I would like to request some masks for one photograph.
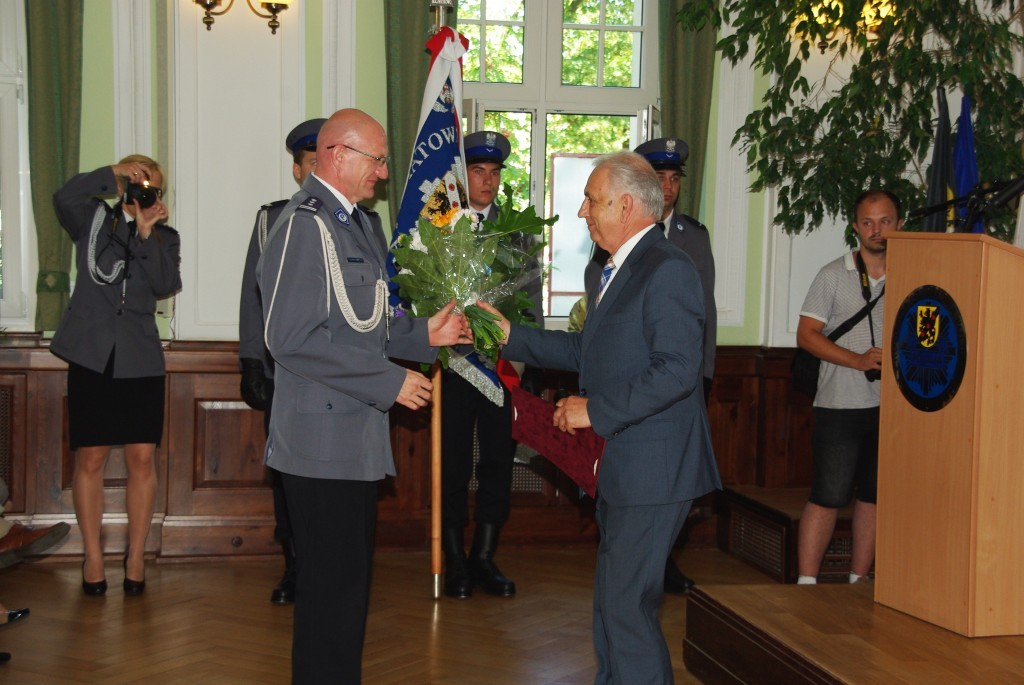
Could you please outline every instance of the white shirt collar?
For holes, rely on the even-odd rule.
[[[631,252],[638,243],[654,226],[652,223],[651,225],[643,229],[626,241],[612,256],[613,261],[616,269],[615,273],[617,273],[619,268],[623,265]]]
[[[353,212],[354,204],[335,188],[326,182],[312,171],[311,175],[334,195],[342,205],[345,210],[350,214]]]

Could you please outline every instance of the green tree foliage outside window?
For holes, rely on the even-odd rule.
[[[934,136],[936,88],[959,89],[972,97],[975,117],[974,126],[980,180],[987,183],[1024,174],[1024,85],[1013,69],[1013,55],[1024,47],[1021,31],[1021,8],[1011,0],[940,2],[933,0],[868,0],[862,4],[824,0],[693,0],[684,4],[677,18],[684,30],[697,30],[708,24],[718,28],[725,19],[735,32],[720,39],[717,48],[732,65],[752,52],[754,65],[773,80],[759,108],[749,114],[734,138],[746,150],[753,191],[777,188],[778,210],[773,222],[791,235],[816,229],[827,215],[845,218],[856,195],[869,186],[884,186],[899,194],[909,209],[926,205],[927,168]],[[1006,209],[989,218],[989,233],[1005,240],[1012,239],[1014,214]],[[806,66],[811,57],[830,60],[827,75],[817,83],[808,80]],[[864,13],[880,13],[885,4],[893,9],[871,32],[865,28]],[[841,60],[850,60],[849,74],[835,68]]]

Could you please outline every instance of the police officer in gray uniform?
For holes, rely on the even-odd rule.
[[[265,412],[265,431],[269,431],[269,425],[274,388],[273,375],[273,361],[265,346],[262,302],[256,275],[256,267],[269,232],[288,201],[284,199],[261,206],[258,212],[247,254],[243,275],[240,302],[239,335],[239,355],[242,374],[240,387],[243,400],[251,407]],[[289,516],[279,473],[271,468],[275,521],[274,537],[281,544],[286,564],[284,575],[272,592],[271,601],[279,605],[294,602],[295,584],[295,555]],[[294,179],[300,186],[315,168],[317,135],[326,119],[318,118],[306,121],[295,127],[286,138],[286,147],[293,156],[292,174]]]
[[[667,238],[678,246],[690,257],[697,269],[703,292],[705,307],[704,343],[702,369],[705,400],[709,396],[714,372],[717,328],[717,311],[714,294],[715,267],[708,229],[693,217],[675,211],[678,199],[681,179],[684,175],[684,164],[688,156],[688,144],[679,138],[659,138],[644,143],[635,148],[635,152],[644,156],[656,171],[663,191],[664,211],[661,220]],[[684,594],[694,585],[694,581],[681,573],[670,555],[666,563],[665,591]],[[606,252],[595,246],[595,252],[585,271],[585,281],[588,293],[595,286],[608,256]]]

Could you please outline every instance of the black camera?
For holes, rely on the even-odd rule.
[[[875,382],[880,380],[881,376],[880,370],[876,369],[865,370],[864,374],[866,378],[869,382]]]
[[[153,206],[162,194],[159,188],[151,187],[148,181],[144,181],[141,185],[129,182],[126,185],[126,189],[124,199],[125,204],[136,202],[139,207],[144,209]]]

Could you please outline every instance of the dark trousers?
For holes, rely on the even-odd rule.
[[[357,685],[361,678],[361,663],[370,588],[377,505],[378,482],[316,479],[281,473],[292,517],[298,576],[294,615],[292,657],[292,685]]]
[[[504,389],[504,406],[499,407],[485,397],[471,384],[454,372],[444,372],[442,382],[442,524],[444,528],[462,528],[468,524],[468,491],[473,469],[473,435],[476,428],[480,451],[476,472],[478,483],[475,503],[474,520],[479,523],[504,524],[509,514],[515,443],[511,438],[512,428],[511,400],[509,392]]]
[[[659,622],[659,611],[663,597],[665,564],[673,544],[685,521],[693,500],[659,505],[635,506],[610,506],[599,494],[596,503],[596,514],[600,535],[595,576],[593,611],[593,637],[598,666],[595,685],[660,685],[673,682],[671,659]]]
[[[270,472],[273,499],[275,522],[274,539],[283,543],[292,537],[291,526],[288,509],[280,473],[274,469],[267,467]],[[265,435],[269,436],[269,429],[273,402],[274,388],[273,378],[266,378],[266,406],[264,412],[264,421]]]

